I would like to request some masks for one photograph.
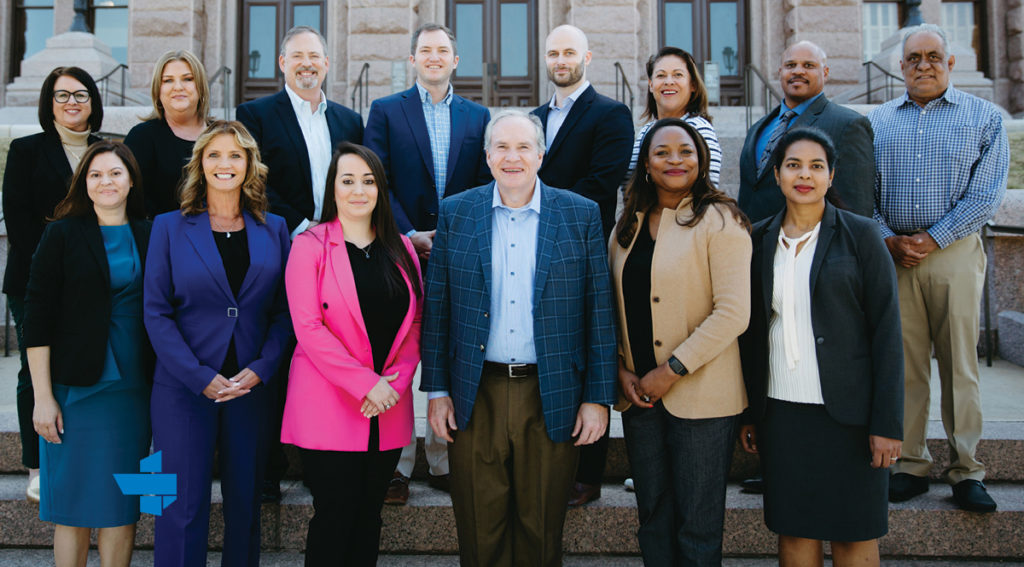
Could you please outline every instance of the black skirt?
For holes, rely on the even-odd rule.
[[[860,541],[878,538],[888,533],[888,469],[872,469],[867,427],[841,425],[829,415],[824,405],[786,402],[769,398],[765,418],[758,428],[758,443],[765,484],[764,505],[765,523],[770,530],[781,535],[832,541]]]

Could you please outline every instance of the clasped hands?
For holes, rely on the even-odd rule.
[[[667,362],[662,364],[648,372],[641,378],[624,367],[620,358],[618,373],[618,377],[622,392],[628,401],[635,406],[646,408],[650,408],[666,394],[671,387],[680,377],[669,367]]]
[[[909,269],[919,264],[928,254],[937,249],[938,245],[932,236],[925,231],[911,235],[897,235],[886,238],[885,243],[896,264]]]
[[[202,392],[203,395],[217,403],[223,403],[250,393],[251,389],[262,382],[261,378],[254,372],[248,368],[245,368],[231,378],[226,378],[222,375],[218,373],[206,388]]]
[[[389,376],[382,376],[374,386],[367,394],[362,404],[360,411],[368,419],[383,413],[393,407],[398,403],[400,396],[396,390],[389,384],[398,378],[399,372]]]

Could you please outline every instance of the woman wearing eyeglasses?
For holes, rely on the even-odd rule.
[[[19,345],[23,339],[24,301],[32,256],[40,240],[47,219],[53,217],[55,207],[67,195],[70,178],[89,145],[100,140],[94,133],[100,130],[103,117],[103,108],[98,89],[90,74],[77,67],[56,67],[44,80],[39,99],[38,116],[43,132],[13,140],[9,150],[3,182],[3,209],[9,244],[3,287],[15,323]],[[39,439],[33,427],[34,394],[25,352],[22,348],[17,390],[17,407],[22,446],[22,463],[29,471],[28,499],[39,502]]]

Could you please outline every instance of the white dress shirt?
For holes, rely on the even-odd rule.
[[[324,194],[327,173],[329,169],[332,151],[330,134],[326,117],[327,104],[325,96],[321,90],[319,104],[315,110],[311,112],[310,104],[286,85],[285,89],[291,102],[305,142],[310,165],[311,182],[314,207],[313,219],[304,219],[291,234],[292,238],[304,231],[309,225],[311,220],[319,221],[323,210]]]

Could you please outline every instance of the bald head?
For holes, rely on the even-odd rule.
[[[585,34],[582,30],[572,25],[566,24],[555,27],[549,34],[546,41],[546,47],[551,44],[552,40],[556,40],[560,42],[570,41],[575,43],[581,53],[589,52],[589,43]]]
[[[779,70],[780,83],[785,96],[786,105],[791,109],[810,99],[815,97],[822,92],[829,73],[829,69],[826,63],[826,55],[823,49],[810,41],[801,41],[788,47],[783,54]]]
[[[827,55],[823,48],[810,41],[804,40],[796,43],[790,46],[783,52],[782,59],[783,64],[791,55],[794,50],[808,50],[818,58],[823,66],[827,66]]]
[[[545,48],[545,60],[549,79],[557,88],[556,95],[560,103],[563,98],[569,95],[579,88],[585,80],[586,69],[590,62],[591,57],[586,36],[579,28],[569,25],[561,25],[552,30],[546,39]]]

